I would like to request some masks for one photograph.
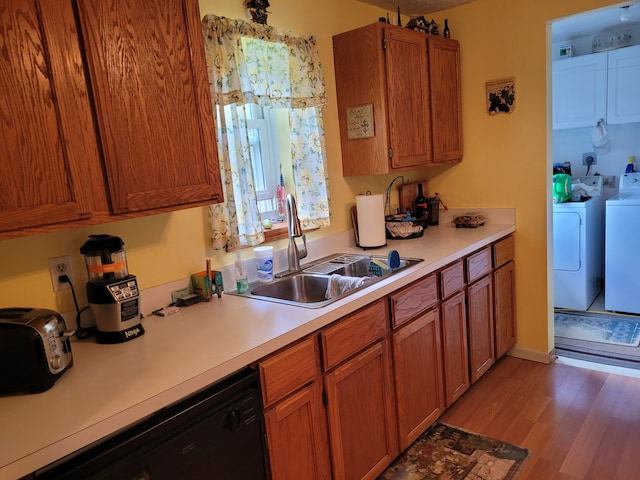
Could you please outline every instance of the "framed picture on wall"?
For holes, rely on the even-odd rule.
[[[515,77],[503,78],[505,79],[494,80],[486,82],[486,91],[487,111],[489,115],[496,115],[504,113],[513,113],[516,106],[516,100]]]

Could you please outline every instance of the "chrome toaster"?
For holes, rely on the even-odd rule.
[[[66,323],[60,314],[52,310],[36,308],[1,308],[0,313],[0,393],[33,393],[42,392],[51,388],[57,380],[73,363],[71,344],[68,337],[64,335],[66,331]]]

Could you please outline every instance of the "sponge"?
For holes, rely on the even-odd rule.
[[[391,250],[388,255],[388,259],[387,263],[388,267],[392,269],[395,268],[399,268],[400,266],[400,258],[399,254],[397,250]]]

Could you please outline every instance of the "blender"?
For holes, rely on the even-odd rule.
[[[88,301],[96,323],[96,339],[98,343],[109,344],[125,342],[144,334],[139,307],[139,292],[136,277],[129,274],[124,243],[119,237],[102,234],[100,235],[90,235],[88,240],[82,245],[80,251],[84,256],[88,279],[86,286]]]

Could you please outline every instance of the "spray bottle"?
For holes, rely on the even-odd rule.
[[[236,254],[236,259],[234,264],[235,268],[237,293],[245,293],[249,288],[249,283],[247,273],[246,265],[241,255],[241,251],[237,249]]]

